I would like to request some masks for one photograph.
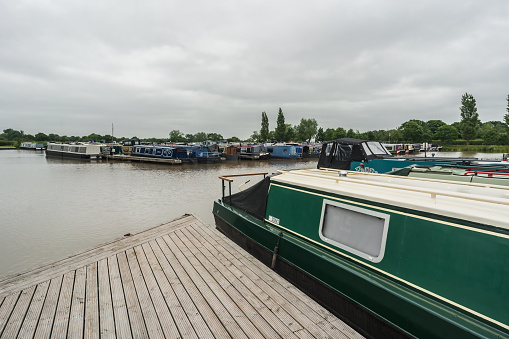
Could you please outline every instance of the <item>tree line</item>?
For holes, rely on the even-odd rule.
[[[257,142],[278,142],[282,141],[309,142],[313,137],[316,142],[328,141],[340,138],[354,138],[372,140],[388,143],[413,143],[436,142],[447,144],[468,145],[472,144],[493,145],[509,145],[509,94],[507,98],[507,112],[503,117],[502,121],[489,121],[484,123],[480,121],[475,98],[470,93],[466,93],[461,97],[460,116],[460,121],[448,124],[440,120],[434,120],[424,121],[416,119],[412,119],[403,123],[398,128],[387,130],[374,130],[361,133],[352,129],[347,130],[341,127],[333,128],[319,128],[315,119],[302,119],[298,125],[294,126],[285,123],[284,115],[281,108],[279,108],[275,129],[270,132],[268,118],[266,112],[262,112],[261,129],[254,131],[250,139]]]
[[[140,139],[136,136],[128,138],[124,137],[113,137],[110,135],[102,135],[95,133],[83,136],[63,136],[53,133],[47,134],[40,132],[34,135],[27,134],[22,130],[15,130],[9,127],[8,129],[4,129],[2,134],[0,134],[0,146],[8,144],[10,145],[14,142],[20,143],[25,141],[34,142],[60,142],[64,143],[73,142],[85,142],[92,140],[99,142],[119,142],[123,140],[136,139]],[[170,138],[151,138],[141,139],[143,142],[158,143],[170,141],[175,142],[201,142],[207,140],[223,140],[223,136],[221,134],[200,132],[193,134],[184,134],[177,130],[175,130],[170,132]],[[240,141],[238,137],[233,137],[226,140],[233,142]]]
[[[357,130],[350,129],[346,130],[342,127],[328,128],[318,127],[317,121],[313,118],[302,118],[297,126],[286,123],[283,111],[279,108],[275,128],[270,130],[267,112],[262,112],[260,130],[255,130],[247,141],[252,142],[310,142],[314,139],[317,143],[345,137],[372,140],[390,143],[412,143],[437,142],[446,145],[468,145],[472,144],[483,145],[509,145],[509,94],[507,98],[506,112],[501,121],[480,122],[475,99],[470,93],[466,93],[461,97],[460,116],[460,121],[448,124],[440,120],[431,120],[425,121],[414,119],[404,122],[397,128],[386,130],[374,130],[361,133]],[[130,138],[101,135],[94,133],[84,136],[62,136],[53,133],[47,134],[40,132],[33,135],[9,128],[0,133],[0,145],[12,142],[32,141],[45,142],[51,141],[62,142],[84,142],[90,140],[110,142],[131,139],[139,139],[135,136]],[[179,130],[171,130],[167,139],[153,138],[143,139],[143,141],[156,143],[161,142],[201,142],[207,140],[219,141],[240,142],[241,140],[235,136],[225,139],[221,134],[201,132],[194,134],[185,134]]]

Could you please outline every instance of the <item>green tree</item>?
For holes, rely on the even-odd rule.
[[[271,131],[269,131],[268,138],[269,141],[274,141],[276,140],[275,135],[275,131],[273,130]]]
[[[215,133],[209,133],[208,132],[207,137],[208,140],[217,141],[223,140],[223,136],[221,134]]]
[[[440,126],[437,130],[435,134],[435,139],[439,140],[447,144],[454,140],[458,139],[458,130],[454,127],[450,125],[445,124],[445,125]]]
[[[355,133],[353,129],[349,129],[346,134],[346,137],[351,138],[357,138],[357,134]]]
[[[3,129],[2,139],[5,140],[14,141],[18,141],[23,138],[24,134],[24,133],[21,129],[20,131],[12,129],[13,128],[9,128],[4,130]]]
[[[461,114],[461,132],[462,136],[466,141],[467,146],[469,145],[471,140],[475,139],[480,122],[478,113],[477,112],[476,101],[471,94],[465,93],[462,97],[461,101],[462,105],[460,108]]]
[[[40,132],[35,135],[35,140],[38,141],[47,141],[49,140],[47,135],[41,132]]]
[[[494,130],[487,130],[482,136],[484,146],[485,145],[497,145],[499,142],[499,136],[501,135]]]
[[[316,135],[318,126],[317,122],[314,118],[310,119],[308,119],[302,118],[299,125],[297,126],[296,127],[297,136],[298,140],[302,141],[306,141],[309,143],[312,138]]]
[[[179,130],[171,130],[169,134],[169,138],[171,142],[185,142],[186,140],[186,139],[183,133]]]
[[[231,136],[233,137],[227,139],[228,142],[238,142],[242,141],[237,137],[235,136]]]
[[[294,141],[294,140],[296,137],[296,128],[290,124],[285,124],[285,133],[284,140],[282,141],[289,142]]]
[[[331,128],[327,128],[324,134],[324,141],[330,141],[336,139],[335,134],[335,130]]]
[[[426,126],[428,130],[429,130],[431,134],[431,138],[436,138],[434,137],[439,127],[446,125],[446,123],[441,120],[430,120],[426,122]]]
[[[284,141],[285,139],[286,127],[285,122],[285,118],[283,112],[281,108],[279,108],[279,112],[277,118],[277,125],[275,131],[275,137],[276,141]]]
[[[319,143],[325,141],[325,135],[322,127],[320,127],[320,129],[319,127],[316,135],[315,140],[315,141]]]
[[[260,138],[262,142],[264,142],[268,140],[269,128],[269,121],[266,112],[262,112],[262,117],[260,133]]]
[[[194,141],[197,142],[201,142],[207,140],[207,134],[204,132],[197,132],[193,137]]]
[[[91,134],[85,137],[86,141],[91,140],[93,140],[97,142],[103,139],[101,135],[94,133]],[[67,138],[65,136],[63,137],[59,137],[60,141],[64,141],[63,139]]]
[[[411,120],[404,123],[400,126],[400,129],[402,133],[403,139],[408,142],[420,142],[423,140],[424,134],[424,130],[421,124],[414,120]]]
[[[261,142],[261,137],[259,131],[255,130],[251,136],[250,135],[249,141],[257,142]]]
[[[343,128],[341,127],[337,127],[334,132],[334,136],[333,139],[345,138],[347,134],[347,131]],[[353,130],[352,131],[353,133]]]

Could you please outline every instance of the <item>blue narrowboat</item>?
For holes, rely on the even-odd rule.
[[[302,148],[300,148],[300,153],[297,152],[297,148],[295,145],[287,144],[275,144],[271,145],[265,145],[265,149],[271,158],[288,158],[299,159],[303,156],[301,156],[302,152]]]
[[[140,156],[157,158],[170,159],[178,159],[177,156],[176,148],[168,146],[160,145],[138,145],[134,146],[131,154],[134,156]]]
[[[240,158],[243,159],[256,160],[263,159],[267,159],[269,155],[268,154],[264,146],[258,144],[252,145],[254,144],[249,144],[245,145],[241,145],[240,148]]]

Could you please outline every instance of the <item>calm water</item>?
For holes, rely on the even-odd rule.
[[[229,174],[268,172],[272,173],[280,169],[315,168],[317,159],[226,162],[206,165],[170,165],[93,161],[60,160],[48,158],[41,151],[11,150],[1,150],[0,155],[0,190],[1,194],[0,213],[0,278],[25,271],[69,256],[121,237],[127,233],[136,233],[169,221],[186,213],[195,214],[209,224],[213,224],[212,207],[213,201],[221,196],[221,181],[217,176]],[[503,154],[482,154],[440,153],[435,156],[461,156],[500,160]],[[235,180],[233,189],[238,191],[238,186],[249,178]]]
[[[220,164],[197,165],[168,165],[119,162],[63,160],[47,158],[44,152],[23,150],[1,150],[0,155],[0,190],[1,194],[0,213],[0,278],[64,258],[118,238],[127,233],[136,233],[172,220],[186,213],[195,214],[209,224],[213,224],[212,205],[214,200],[222,196],[221,181],[218,176],[229,174],[274,172],[280,169],[315,168],[317,160],[285,160],[224,162]],[[238,190],[238,186],[250,178],[235,180],[232,190]]]

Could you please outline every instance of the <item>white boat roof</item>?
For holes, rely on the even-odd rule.
[[[302,169],[304,170],[281,171],[281,175],[272,177],[271,181],[275,183],[280,182],[313,189],[328,193],[338,194],[370,201],[422,211],[504,228],[509,229],[509,187],[485,184],[476,184],[443,180],[438,180],[387,175],[326,169]],[[340,176],[340,172],[344,172],[347,176]]]

